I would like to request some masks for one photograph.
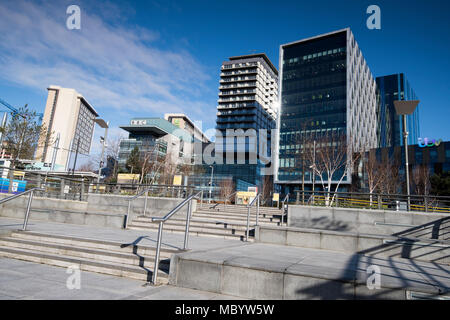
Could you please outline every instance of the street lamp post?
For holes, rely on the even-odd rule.
[[[403,135],[403,139],[405,154],[405,169],[406,181],[407,203],[407,211],[410,211],[410,192],[409,171],[408,148],[408,133],[407,128],[406,115],[412,114],[415,110],[420,101],[419,100],[405,101],[398,100],[393,102],[397,113],[397,114],[402,116]]]
[[[95,119],[94,121],[98,124],[103,128],[105,129],[105,134],[102,140],[102,146],[101,157],[99,163],[99,167],[97,181],[97,186],[96,190],[98,194],[99,191],[99,187],[100,179],[102,168],[103,159],[104,155],[104,151],[106,144],[109,125],[109,121],[107,122],[106,122],[102,119]]]
[[[211,176],[210,181],[209,185],[210,183],[209,194],[209,203],[211,203],[212,197],[212,187],[213,177],[214,167],[212,166],[210,166],[211,170]]]

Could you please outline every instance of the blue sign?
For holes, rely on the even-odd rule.
[[[12,194],[13,192],[15,194],[24,192],[26,188],[27,181],[23,180],[13,180],[12,190]],[[8,193],[9,185],[9,179],[5,178],[0,178],[0,192],[3,193]]]

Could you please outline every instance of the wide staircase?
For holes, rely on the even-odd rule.
[[[77,266],[80,270],[125,277],[149,282],[152,277],[155,259],[155,247],[145,246],[133,243],[123,243],[102,240],[27,231],[27,232],[15,231],[7,236],[0,237],[0,256],[32,262],[64,267]],[[181,251],[162,247],[160,257],[158,284],[166,284],[168,280],[170,258],[172,254]]]
[[[203,204],[201,208],[198,202],[197,209],[192,215],[189,231],[191,235],[217,237],[228,239],[237,239],[244,240],[246,235],[248,209],[246,205]],[[279,208],[263,207],[259,207],[258,225],[265,226],[280,226],[282,221],[282,212]],[[158,230],[158,224],[152,222],[150,217],[139,215],[129,224],[129,229],[140,230]],[[172,218],[164,224],[164,232],[185,233],[186,218]],[[249,241],[253,241],[254,237],[254,231],[257,217],[257,209],[254,205],[250,210],[250,219]]]

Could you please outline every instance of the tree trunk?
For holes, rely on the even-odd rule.
[[[13,160],[11,160],[11,162],[8,174],[9,180],[8,193],[12,193],[13,191],[13,182],[14,178],[15,164],[15,159]]]

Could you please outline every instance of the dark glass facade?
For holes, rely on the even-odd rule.
[[[377,117],[378,125],[377,134],[380,147],[403,146],[403,126],[401,116],[397,115],[394,106],[394,101],[399,100],[418,100],[416,95],[405,75],[403,73],[386,76],[376,78],[378,97],[379,105],[378,103]],[[406,115],[408,136],[408,144],[412,145],[418,143],[418,139],[420,135],[419,118],[419,106],[412,115]]]
[[[301,159],[298,155],[301,151],[301,136],[321,133],[346,134],[347,125],[346,121],[347,111],[346,95],[347,89],[347,68],[346,64],[347,58],[346,48],[347,44],[347,32],[344,31],[327,36],[283,46],[282,59],[281,103],[278,177],[278,181],[301,181],[303,173]],[[305,173],[305,181],[311,182],[313,178],[309,169]]]

